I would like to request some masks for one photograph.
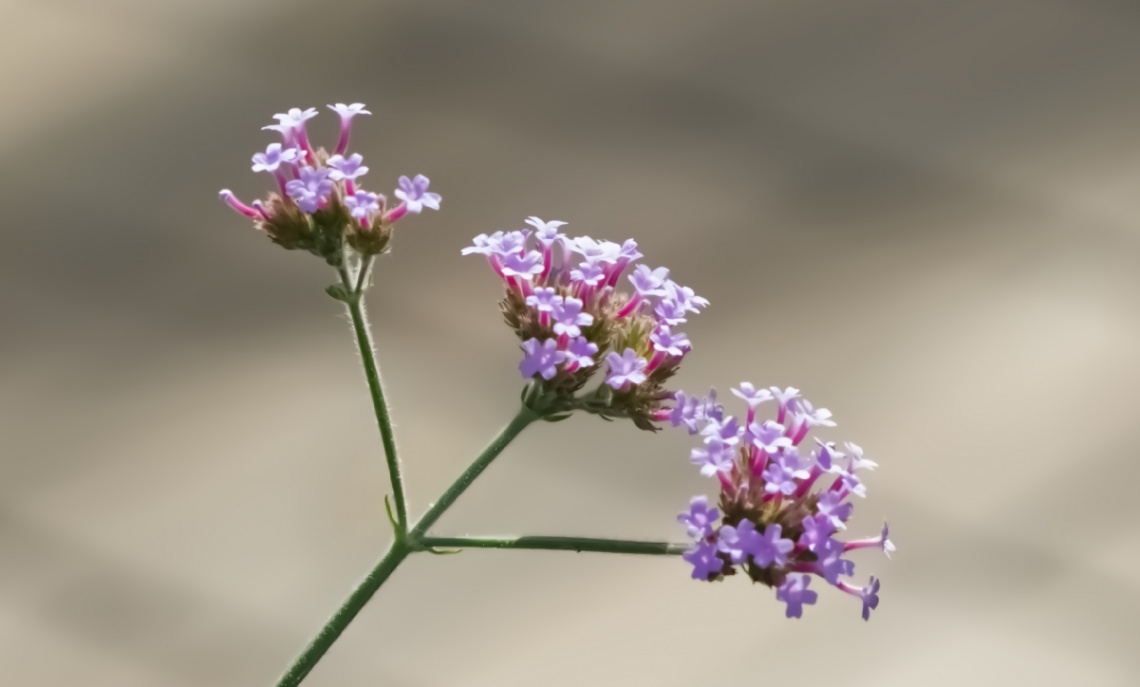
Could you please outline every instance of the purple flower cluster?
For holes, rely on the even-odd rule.
[[[663,404],[672,397],[661,384],[674,374],[691,346],[687,336],[675,329],[709,302],[669,278],[669,269],[634,264],[642,255],[632,239],[620,244],[588,237],[569,237],[559,230],[566,223],[530,217],[526,222],[534,229],[480,234],[462,254],[482,254],[507,288],[502,307],[507,322],[521,338],[524,357],[518,368],[525,378],[542,378],[548,390],[569,400],[604,363],[606,369],[601,392],[576,406],[601,415],[629,416],[641,427],[652,430],[651,419],[662,419]],[[625,272],[632,292],[620,291]]]
[[[362,103],[339,104],[327,106],[340,116],[340,134],[335,151],[331,155],[322,148],[314,149],[309,140],[305,122],[319,114],[315,108],[295,109],[274,116],[278,123],[262,127],[280,133],[282,141],[269,144],[265,151],[253,154],[252,171],[272,174],[278,190],[263,201],[242,202],[227,188],[220,192],[221,199],[238,212],[250,218],[277,243],[289,249],[305,249],[336,264],[341,258],[342,243],[346,242],[364,256],[383,252],[391,235],[391,225],[408,213],[418,214],[425,208],[439,209],[440,195],[429,191],[429,180],[426,176],[400,177],[394,195],[400,201],[393,206],[385,195],[364,190],[359,179],[369,171],[360,154],[348,152],[352,121],[356,116],[371,114]]]
[[[731,391],[749,406],[744,420],[725,415],[713,391],[706,397],[694,397],[678,391],[668,419],[674,427],[684,426],[691,435],[700,434],[704,445],[691,451],[691,459],[703,475],[716,478],[720,486],[719,507],[711,507],[706,496],[695,496],[679,520],[695,543],[682,557],[693,566],[692,578],[712,582],[739,571],[776,590],[777,599],[787,604],[786,617],[801,617],[803,606],[816,603],[817,593],[808,588],[813,575],[862,600],[865,621],[878,604],[879,581],[873,577],[861,588],[841,578],[852,576],[855,564],[843,556],[854,549],[875,547],[888,554],[895,550],[885,523],[879,536],[845,541],[836,538],[853,511],[850,496],[865,496],[865,487],[857,473],[876,467],[857,444],[846,443],[842,452],[832,443],[815,438],[815,448],[806,452],[803,441],[814,427],[834,427],[830,412],[803,399],[796,388],[758,388],[746,382]],[[757,407],[774,401],[777,417],[765,420],[757,419]]]

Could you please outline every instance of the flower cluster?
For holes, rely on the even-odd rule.
[[[400,177],[394,195],[400,202],[391,206],[387,196],[360,188],[360,178],[369,171],[360,154],[348,152],[352,121],[356,116],[370,114],[361,103],[328,105],[340,118],[340,134],[335,151],[331,155],[322,148],[312,148],[305,124],[319,113],[314,107],[303,110],[296,108],[274,116],[278,123],[262,127],[280,133],[282,141],[269,144],[266,150],[253,155],[252,171],[272,174],[278,189],[266,199],[245,204],[226,188],[220,192],[221,199],[238,212],[250,218],[276,243],[288,249],[303,249],[320,256],[333,265],[341,265],[345,242],[363,256],[377,255],[385,249],[391,236],[393,223],[408,213],[419,214],[424,208],[439,209],[440,195],[428,191],[429,181],[426,176]]]
[[[526,379],[540,379],[546,398],[555,398],[558,411],[579,408],[606,417],[630,417],[638,427],[651,430],[672,395],[662,386],[674,373],[691,346],[687,337],[675,329],[709,302],[669,278],[669,269],[634,264],[642,255],[632,239],[619,244],[586,236],[570,237],[559,231],[565,222],[528,218],[530,229],[475,236],[474,245],[463,250],[462,254],[483,254],[507,288],[501,307],[508,324],[519,336],[524,354],[519,370]],[[593,393],[579,399],[574,396],[604,363],[606,370],[603,382]],[[620,292],[621,276],[633,265],[627,277],[633,292]]]
[[[703,446],[692,450],[691,459],[705,476],[717,478],[720,486],[719,507],[711,507],[705,495],[692,498],[689,509],[678,517],[695,543],[682,557],[693,566],[692,578],[711,582],[741,571],[755,581],[776,589],[777,599],[787,604],[786,617],[801,617],[803,605],[816,603],[817,593],[808,588],[812,574],[862,600],[864,620],[878,604],[879,581],[872,577],[866,586],[858,587],[841,578],[852,576],[855,564],[843,557],[848,551],[875,546],[889,555],[894,549],[885,523],[879,536],[842,542],[835,538],[853,512],[850,496],[865,497],[866,490],[857,472],[876,467],[857,444],[846,443],[842,452],[832,443],[815,439],[815,448],[808,453],[803,448],[804,437],[815,427],[835,425],[827,408],[815,408],[793,388],[758,388],[744,382],[732,392],[749,407],[743,423],[736,416],[726,416],[713,391],[708,397],[692,397],[678,391],[669,419],[673,426],[682,426],[704,438]],[[758,420],[756,408],[772,400],[776,405],[776,419]]]

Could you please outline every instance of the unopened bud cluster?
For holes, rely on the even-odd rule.
[[[270,144],[265,151],[254,155],[252,171],[272,174],[278,188],[265,199],[243,204],[228,188],[220,192],[220,197],[235,210],[248,217],[276,243],[287,249],[307,250],[335,266],[342,264],[345,244],[362,256],[373,256],[384,251],[391,237],[393,224],[407,213],[419,213],[424,208],[439,209],[440,195],[428,191],[429,181],[426,176],[400,177],[393,195],[400,201],[393,206],[385,195],[364,190],[358,180],[369,171],[360,154],[347,152],[354,116],[370,114],[361,103],[328,105],[340,118],[340,136],[333,154],[311,145],[305,123],[319,113],[314,107],[304,110],[296,108],[274,116],[279,122],[262,128],[279,132],[283,141]]]
[[[663,385],[674,375],[691,346],[687,337],[675,329],[709,302],[668,278],[669,269],[636,265],[627,276],[632,292],[621,291],[622,276],[642,255],[633,239],[620,244],[583,237],[568,237],[558,230],[566,222],[542,220],[533,216],[526,221],[535,229],[480,234],[462,254],[483,254],[506,287],[501,306],[506,322],[520,338],[524,355],[519,367],[524,378],[538,380],[551,415],[579,408],[606,418],[627,416],[641,429],[651,430],[673,395]],[[604,365],[604,380],[598,388],[583,397],[575,396]]]
[[[691,459],[705,476],[717,478],[720,486],[719,507],[711,507],[705,495],[692,498],[689,510],[678,517],[695,543],[683,556],[693,567],[692,578],[711,582],[741,572],[756,582],[775,588],[777,599],[786,603],[787,617],[801,617],[803,605],[816,603],[817,594],[808,587],[813,575],[862,600],[864,620],[878,604],[879,581],[872,577],[866,586],[851,585],[845,578],[854,573],[854,563],[842,557],[851,550],[874,547],[888,554],[894,550],[885,523],[879,536],[843,542],[836,538],[853,511],[852,496],[865,497],[866,489],[857,472],[876,467],[857,444],[846,443],[842,452],[834,444],[815,439],[815,448],[807,452],[803,443],[810,430],[818,426],[834,427],[830,412],[801,398],[797,389],[759,388],[744,382],[732,392],[749,405],[744,421],[725,415],[713,392],[707,397],[692,397],[678,391],[670,422],[704,438],[703,447],[691,450]],[[757,419],[757,407],[775,401],[776,418],[765,420]]]

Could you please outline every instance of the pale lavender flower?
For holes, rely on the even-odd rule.
[[[555,333],[560,335],[564,334],[571,337],[576,337],[581,335],[580,327],[592,325],[594,319],[592,314],[582,312],[583,301],[569,296],[561,302],[553,305],[552,314],[554,321],[553,329]]]
[[[535,216],[527,217],[526,223],[535,227],[535,238],[544,245],[548,245],[559,239],[564,239],[565,237],[558,229],[568,223],[561,221],[544,221]]]
[[[714,531],[714,523],[721,517],[718,509],[714,507],[710,508],[706,496],[696,496],[691,499],[689,510],[677,516],[678,521],[685,526],[688,534],[694,540],[702,540],[712,535]]]
[[[880,581],[871,575],[868,585],[862,588],[854,587],[844,582],[840,582],[837,586],[844,591],[849,593],[861,599],[863,603],[862,616],[865,621],[869,620],[870,612],[878,607],[879,599],[878,594],[880,587]]]
[[[599,265],[584,263],[578,268],[572,269],[570,273],[571,279],[577,282],[585,284],[589,286],[596,286],[605,278],[606,274],[604,268]]]
[[[310,213],[316,212],[333,191],[334,185],[330,178],[330,170],[326,168],[315,168],[307,166],[301,166],[298,171],[300,178],[288,181],[286,185],[286,192],[303,212]]]
[[[406,212],[420,213],[424,207],[436,210],[440,207],[441,196],[436,193],[427,191],[430,183],[429,178],[421,174],[417,174],[414,179],[410,179],[406,176],[401,176],[398,181],[399,189],[395,191],[396,197],[403,201],[406,206]]]
[[[639,384],[647,380],[647,376],[644,371],[648,364],[648,360],[638,355],[632,348],[626,348],[623,354],[619,355],[615,352],[607,353],[606,362],[609,369],[605,382],[612,387],[619,390],[628,384]]]
[[[343,103],[338,103],[333,105],[326,106],[337,113],[340,118],[340,135],[335,152],[338,156],[342,154],[347,150],[351,129],[351,122],[354,117],[363,114],[369,115],[372,113],[363,108],[366,106],[362,103],[352,103],[350,106]]]
[[[806,399],[799,399],[798,406],[797,418],[804,422],[809,426],[825,426],[832,427],[837,426],[835,422],[830,420],[832,414],[828,409],[824,408],[815,409],[811,403]]]
[[[799,543],[805,546],[808,550],[818,554],[822,551],[830,537],[836,530],[835,525],[827,515],[823,514],[806,515],[802,521],[803,533],[799,539]]]
[[[361,190],[357,190],[354,194],[344,198],[344,204],[350,211],[351,216],[362,222],[366,221],[371,213],[379,211],[380,207],[378,194]]]
[[[654,311],[659,320],[670,326],[675,326],[687,321],[685,316],[687,312],[684,307],[676,302],[669,299],[662,299],[657,304]]]
[[[879,536],[849,541],[844,544],[844,551],[848,551],[863,548],[874,547],[879,548],[884,551],[885,555],[889,558],[891,553],[895,552],[896,548],[889,538],[889,526],[884,522],[881,532]]]
[[[500,254],[502,258],[502,273],[506,276],[513,276],[528,280],[532,279],[543,270],[542,254],[536,251],[530,251],[521,256],[516,253]]]
[[[718,535],[717,548],[728,555],[732,563],[739,565],[744,563],[750,554],[754,559],[759,555],[767,555],[769,545],[765,536],[757,532],[753,523],[748,520],[743,520],[735,526],[725,525],[720,528]]]
[[[609,241],[597,241],[588,236],[575,238],[571,247],[583,256],[587,264],[597,264],[602,263],[611,264],[617,261],[621,252],[621,246]]]
[[[782,391],[779,387],[773,386],[770,389],[780,406],[783,407],[787,406],[789,402],[799,397],[800,390],[793,387],[788,387]]]
[[[791,439],[785,436],[786,427],[776,422],[768,420],[761,423],[752,423],[748,428],[748,432],[752,445],[770,455],[792,446]]]
[[[849,442],[844,443],[847,450],[847,455],[851,455],[851,462],[850,469],[852,472],[862,469],[874,470],[879,464],[869,459],[863,458],[863,450],[859,445]]]
[[[681,390],[674,394],[674,405],[669,415],[668,419],[673,427],[685,426],[691,436],[698,431],[697,423],[703,419],[702,406],[703,398],[690,396]]]
[[[566,363],[568,368],[576,369],[580,368],[593,367],[596,363],[594,357],[597,353],[599,349],[598,345],[593,343],[582,337],[578,337],[570,340],[564,353]]]
[[[709,302],[707,299],[697,296],[693,290],[689,287],[680,285],[671,280],[666,280],[664,284],[665,293],[662,297],[675,302],[685,310],[694,313],[699,313],[700,309],[708,306]]]
[[[748,382],[742,382],[739,387],[731,389],[732,393],[746,402],[751,410],[759,405],[767,401],[772,400],[773,396],[769,390],[762,388],[758,389]]]
[[[292,164],[298,162],[302,156],[301,151],[294,147],[284,148],[281,143],[270,143],[264,153],[255,153],[252,158],[252,171],[257,172],[264,171],[273,173],[278,171],[282,164]]]
[[[844,502],[844,497],[837,492],[833,491],[827,491],[820,495],[817,504],[818,512],[828,517],[836,529],[846,529],[845,521],[849,518],[853,508],[853,504]]]
[[[700,542],[682,555],[683,559],[694,566],[691,578],[708,582],[713,577],[719,574],[723,568],[724,562],[718,557],[716,545],[705,542]]]
[[[719,440],[731,446],[737,446],[740,442],[740,438],[743,433],[735,416],[730,416],[726,419],[722,419],[706,418],[707,423],[701,431],[706,443],[715,440]]]
[[[808,470],[804,469],[798,456],[793,450],[789,449],[778,455],[773,461],[769,461],[767,469],[763,473],[763,477],[766,481],[765,491],[771,494],[782,493],[787,496],[794,493],[798,485],[796,480],[808,478],[810,474]]]
[[[814,605],[818,597],[817,593],[807,588],[810,583],[810,575],[805,574],[801,575],[789,575],[781,586],[776,589],[777,600],[787,603],[786,618],[802,618],[803,605]]]
[[[327,164],[331,169],[330,174],[330,178],[337,181],[346,180],[355,180],[369,171],[369,167],[362,165],[363,159],[359,153],[355,153],[346,158],[341,155],[335,155],[329,158]]]
[[[273,118],[278,120],[279,126],[288,127],[295,129],[304,125],[307,120],[317,116],[318,112],[316,108],[308,108],[302,111],[300,108],[292,108],[283,114],[275,114]]]
[[[557,349],[557,339],[549,338],[544,341],[540,341],[536,338],[532,338],[523,342],[522,347],[525,354],[524,358],[519,365],[519,370],[524,378],[531,378],[539,374],[545,379],[550,379],[557,374],[557,366],[564,358],[562,352]]]
[[[649,336],[656,350],[674,356],[682,356],[689,350],[691,346],[687,336],[683,333],[672,333],[669,325],[661,325]]]
[[[726,474],[730,473],[735,463],[736,450],[734,446],[717,437],[712,437],[704,447],[691,449],[690,461],[700,467],[700,472],[703,476],[711,477],[719,473]]]
[[[664,286],[668,279],[669,270],[663,267],[652,269],[645,265],[638,265],[629,276],[629,280],[640,296],[664,296],[666,292]]]
[[[753,561],[758,567],[765,567],[772,565],[783,566],[787,561],[787,554],[793,550],[795,545],[792,540],[781,537],[782,527],[778,524],[768,524],[754,542],[752,551]],[[751,525],[751,521],[744,521]]]
[[[541,313],[551,313],[557,305],[561,305],[563,301],[563,297],[557,294],[556,288],[550,287],[536,287],[533,293],[526,298],[526,304],[534,308]]]
[[[816,553],[819,559],[816,564],[817,573],[831,584],[838,586],[840,582],[840,576],[851,576],[854,572],[854,563],[841,557],[844,552],[844,545],[835,539],[827,538],[820,544]]]

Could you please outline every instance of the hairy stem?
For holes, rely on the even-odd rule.
[[[368,324],[362,290],[370,264],[364,261],[361,265],[355,286],[347,270],[342,267],[339,271],[343,287],[349,291],[346,302],[352,322],[385,453],[396,510],[398,526],[401,536],[408,530],[407,507],[401,468],[397,452],[388,406],[385,399],[375,354],[375,350]]]
[[[412,550],[407,541],[397,537],[389,550],[376,566],[356,588],[315,637],[277,683],[277,687],[294,687],[300,684],[387,579]]]
[[[295,687],[303,680],[391,574],[411,552],[425,548],[421,541],[423,535],[524,428],[539,418],[538,414],[524,406],[515,417],[445,492],[410,531],[397,530],[395,542],[374,569],[340,607],[277,683],[277,687]]]
[[[563,536],[524,536],[511,538],[469,537],[423,537],[420,541],[425,547],[450,549],[477,548],[547,550],[650,555],[679,555],[685,552],[689,545],[672,543],[605,539]]]

